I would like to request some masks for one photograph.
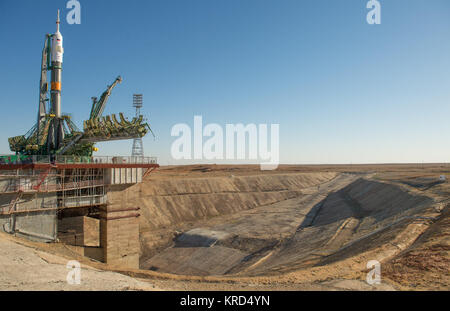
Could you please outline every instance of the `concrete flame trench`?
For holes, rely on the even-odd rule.
[[[74,247],[74,249],[84,255],[111,265],[132,268],[139,268],[139,255],[140,251],[139,236],[139,206],[130,206],[129,202],[137,202],[122,192],[126,188],[141,182],[143,177],[159,166],[154,158],[132,157],[106,157],[90,158],[88,163],[79,163],[74,157],[66,158],[52,162],[48,161],[0,164],[0,230],[15,235],[42,242],[63,242]],[[87,232],[98,232],[98,236],[88,236]]]

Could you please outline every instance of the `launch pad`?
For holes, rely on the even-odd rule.
[[[144,137],[151,129],[143,115],[138,115],[130,121],[121,113],[103,116],[107,101],[114,87],[123,81],[120,76],[103,92],[99,99],[93,96],[89,119],[83,121],[83,130],[80,130],[69,116],[61,114],[62,67],[63,61],[63,39],[59,29],[59,11],[58,13],[56,34],[47,34],[42,55],[39,102],[37,121],[26,134],[9,138],[10,149],[16,154],[0,156],[0,230],[5,232],[41,242],[63,242],[83,249],[83,254],[115,266],[139,268],[139,206],[128,206],[130,200],[123,193],[124,189],[140,182],[146,175],[159,166],[154,157],[134,156],[129,157],[115,156],[92,156],[96,150],[95,143],[117,140],[124,140]],[[86,223],[94,227],[98,234],[98,245],[88,248],[84,239]],[[49,92],[47,76],[50,72],[51,79]]]
[[[123,197],[122,190],[141,182],[144,175],[159,167],[154,157],[93,157],[87,158],[71,156],[60,156],[54,159],[34,156],[31,161],[6,163],[0,164],[0,230],[15,235],[42,242],[63,242],[89,251],[86,255],[109,264],[137,268],[139,263],[139,206],[128,206],[128,198]],[[85,234],[85,228],[78,223],[89,221],[97,226],[98,234],[98,247],[88,247],[82,238]]]

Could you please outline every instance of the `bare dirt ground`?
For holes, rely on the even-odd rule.
[[[447,207],[437,221],[431,224],[429,228],[407,249],[386,264],[384,269],[386,277],[407,288],[412,288],[420,290],[449,290],[450,278],[450,209]]]
[[[15,250],[13,237],[0,236],[0,262],[11,265],[4,277],[0,272],[0,289],[73,289],[62,285],[59,273],[65,281],[67,259],[77,259],[87,268],[88,289],[237,290],[450,290],[449,226],[450,184],[437,182],[440,175],[450,176],[450,164],[405,164],[397,165],[281,166],[275,171],[260,171],[258,166],[199,165],[176,167],[165,167],[153,172],[143,183],[124,191],[139,191],[140,196],[136,204],[141,206],[141,270],[118,270],[80,256],[58,243],[45,245],[24,241],[18,242],[23,249]],[[39,281],[23,281],[17,274],[27,261],[15,260],[27,254],[48,273]],[[367,272],[366,263],[373,258],[381,262],[382,283],[373,287],[365,282]],[[101,285],[93,281],[101,271],[109,271]],[[53,262],[42,261],[43,253],[55,255]]]
[[[83,264],[81,267],[81,284],[69,284],[67,281],[67,275],[71,270],[67,268],[68,261],[79,259],[71,257],[70,253],[62,251],[51,254],[45,246],[11,237],[4,233],[0,233],[0,291],[7,290],[26,290],[39,291],[80,290],[84,291],[89,290],[158,290],[155,286],[149,282],[143,281],[114,272],[97,269],[91,266]]]

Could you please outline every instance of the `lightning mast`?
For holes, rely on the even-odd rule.
[[[132,156],[139,157],[144,157],[143,142],[141,137],[137,138],[134,138],[133,142],[132,151]],[[133,105],[136,109],[136,118],[139,118],[140,114],[140,109],[142,108],[143,104],[143,95],[141,94],[134,94],[133,97]]]

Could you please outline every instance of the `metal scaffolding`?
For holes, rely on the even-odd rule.
[[[133,142],[132,151],[132,156],[135,157],[143,157],[144,155],[144,151],[142,137],[137,137],[139,138],[134,138]],[[134,94],[133,97],[133,105],[136,109],[136,117],[137,119],[140,115],[140,109],[142,108],[143,104],[143,95],[141,94]]]
[[[11,202],[3,202],[0,206],[0,215],[21,213],[33,211],[42,211],[42,208],[59,210],[63,209],[93,206],[100,206],[106,204],[105,177],[105,169],[94,168],[57,169],[52,168],[43,170],[35,169],[21,169],[2,171],[0,175],[0,193],[13,195]],[[16,208],[21,206],[20,202],[36,200],[41,194],[52,194],[56,200],[46,201],[46,206],[41,205],[31,207],[28,203],[26,209]]]

